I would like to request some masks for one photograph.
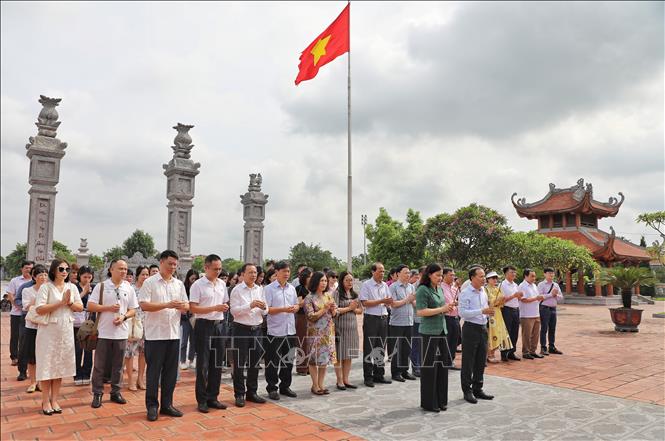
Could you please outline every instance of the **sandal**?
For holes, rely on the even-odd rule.
[[[314,390],[312,387],[311,390],[312,394],[317,395],[323,395],[324,393],[323,391],[319,390]]]
[[[324,395],[330,394],[330,393],[329,389],[325,388],[322,391],[321,389],[322,394],[326,394]]]
[[[26,392],[29,393],[33,393],[37,390],[37,386],[36,384],[32,384],[27,388]]]

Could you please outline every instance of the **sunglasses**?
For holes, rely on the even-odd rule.
[[[63,272],[69,273],[72,270],[68,267],[58,267],[58,271],[62,273]]]

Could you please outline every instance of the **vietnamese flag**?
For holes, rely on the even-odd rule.
[[[339,56],[349,51],[350,9],[350,3],[328,28],[317,37],[302,53],[300,57],[299,72],[295,81],[296,86],[303,81],[312,79],[317,75],[319,68],[332,61]]]

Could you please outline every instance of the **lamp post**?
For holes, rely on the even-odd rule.
[[[367,265],[367,260],[366,239],[366,228],[365,228],[367,224],[367,215],[363,214],[362,216],[361,214],[361,224],[363,228],[363,254],[364,264]]]

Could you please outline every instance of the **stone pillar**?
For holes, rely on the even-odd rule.
[[[577,288],[578,294],[583,295],[585,295],[585,286],[584,273],[582,270],[578,269],[578,279]]]
[[[265,206],[268,200],[268,196],[261,191],[261,187],[262,179],[261,174],[250,174],[250,182],[248,188],[248,192],[240,196],[243,207],[244,233],[243,261],[254,263],[258,265],[263,265],[263,235],[265,215]]]
[[[178,132],[174,140],[173,157],[169,163],[163,165],[164,173],[167,178],[168,219],[167,242],[167,248],[176,252],[179,256],[178,274],[184,278],[186,273],[191,267],[193,259],[191,253],[191,225],[193,200],[195,189],[195,176],[199,174],[200,164],[193,162],[190,158],[190,152],[193,147],[191,138],[188,131],[195,126],[178,123],[174,128]]]
[[[565,284],[566,282],[565,294],[566,294],[570,295],[572,292],[572,276],[570,271],[567,271],[566,273]]]
[[[64,157],[67,144],[56,138],[57,129],[60,124],[58,120],[59,116],[55,108],[60,102],[61,98],[51,98],[41,95],[39,101],[43,107],[39,114],[37,123],[38,133],[36,137],[29,137],[29,142],[26,146],[27,151],[26,155],[30,159],[29,182],[31,186],[28,192],[30,197],[27,245],[27,258],[36,262],[48,265],[52,253],[55,198],[57,192],[55,188],[59,181],[60,161]]]
[[[80,246],[76,254],[76,263],[80,266],[88,265],[90,257],[89,250],[87,246],[87,239],[81,237],[80,242]]]

